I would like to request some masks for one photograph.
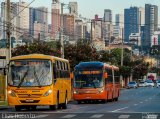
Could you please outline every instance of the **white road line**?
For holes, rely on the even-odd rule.
[[[134,106],[137,106],[139,104],[134,104]]]
[[[89,118],[100,118],[105,115],[103,114],[96,114],[94,115],[93,115]]]
[[[81,108],[86,108],[90,106],[80,106],[82,107],[78,107]]]
[[[34,118],[43,118],[49,116],[47,115],[43,114],[45,115],[38,115]]]
[[[59,118],[71,118],[76,116],[77,115],[69,114],[67,115],[66,115],[62,117]]]
[[[125,109],[129,108],[128,107],[124,107],[124,108],[117,109],[113,111],[110,112],[115,112]]]
[[[122,119],[127,119],[131,116],[129,115],[121,115],[117,118]]]

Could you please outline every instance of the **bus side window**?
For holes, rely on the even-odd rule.
[[[107,77],[106,82],[113,82],[113,80],[112,69],[106,69],[106,71],[108,74],[108,79]]]
[[[118,83],[120,82],[120,75],[118,70],[114,70],[115,72],[114,73],[115,77],[114,75],[115,79],[115,82]]]

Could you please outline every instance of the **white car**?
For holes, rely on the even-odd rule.
[[[144,81],[140,81],[138,85],[140,87],[145,87],[146,86],[146,82]]]
[[[146,86],[148,87],[152,86],[150,87],[154,87],[154,82],[151,80],[146,80],[145,83],[146,81]]]
[[[134,81],[128,83],[128,88],[137,88],[138,86],[136,82]]]
[[[157,83],[157,87],[160,87],[160,80],[159,80],[155,83]]]

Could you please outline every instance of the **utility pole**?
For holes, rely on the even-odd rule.
[[[92,34],[93,36],[92,32],[93,32],[92,26],[93,28],[93,23],[91,19],[91,28],[90,39],[90,43],[92,43]]]
[[[11,28],[10,17],[10,0],[7,0],[6,14],[7,17],[6,18],[7,23],[6,36],[6,59],[8,64],[9,62],[9,61],[11,57],[11,39],[10,38],[11,34],[11,30],[10,32]]]
[[[122,38],[121,51],[121,68],[123,65],[123,55],[124,51],[123,46],[123,27],[122,30]],[[124,86],[123,83],[123,77],[124,76],[120,75],[120,79],[122,82],[122,88]]]
[[[61,51],[61,58],[64,58],[64,49],[63,36],[63,8],[65,4],[63,3],[61,3],[61,11],[60,24],[60,36],[58,37],[60,37]]]
[[[10,21],[11,23],[10,18],[11,20],[10,15],[10,0],[5,1],[7,2],[6,5],[7,5],[5,9],[6,13],[7,28],[6,31],[6,63],[8,64],[11,57],[11,38],[10,40],[11,33],[10,28],[11,30],[11,25]],[[5,89],[5,101],[6,103],[8,99],[7,95],[7,91]],[[6,78],[5,84],[5,88],[7,88],[7,74],[5,78]]]

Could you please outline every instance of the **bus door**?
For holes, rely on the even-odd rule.
[[[6,94],[5,90],[6,88],[5,87],[6,83],[5,76],[3,72],[5,71],[1,70],[0,71],[0,101],[5,101],[5,92]]]

